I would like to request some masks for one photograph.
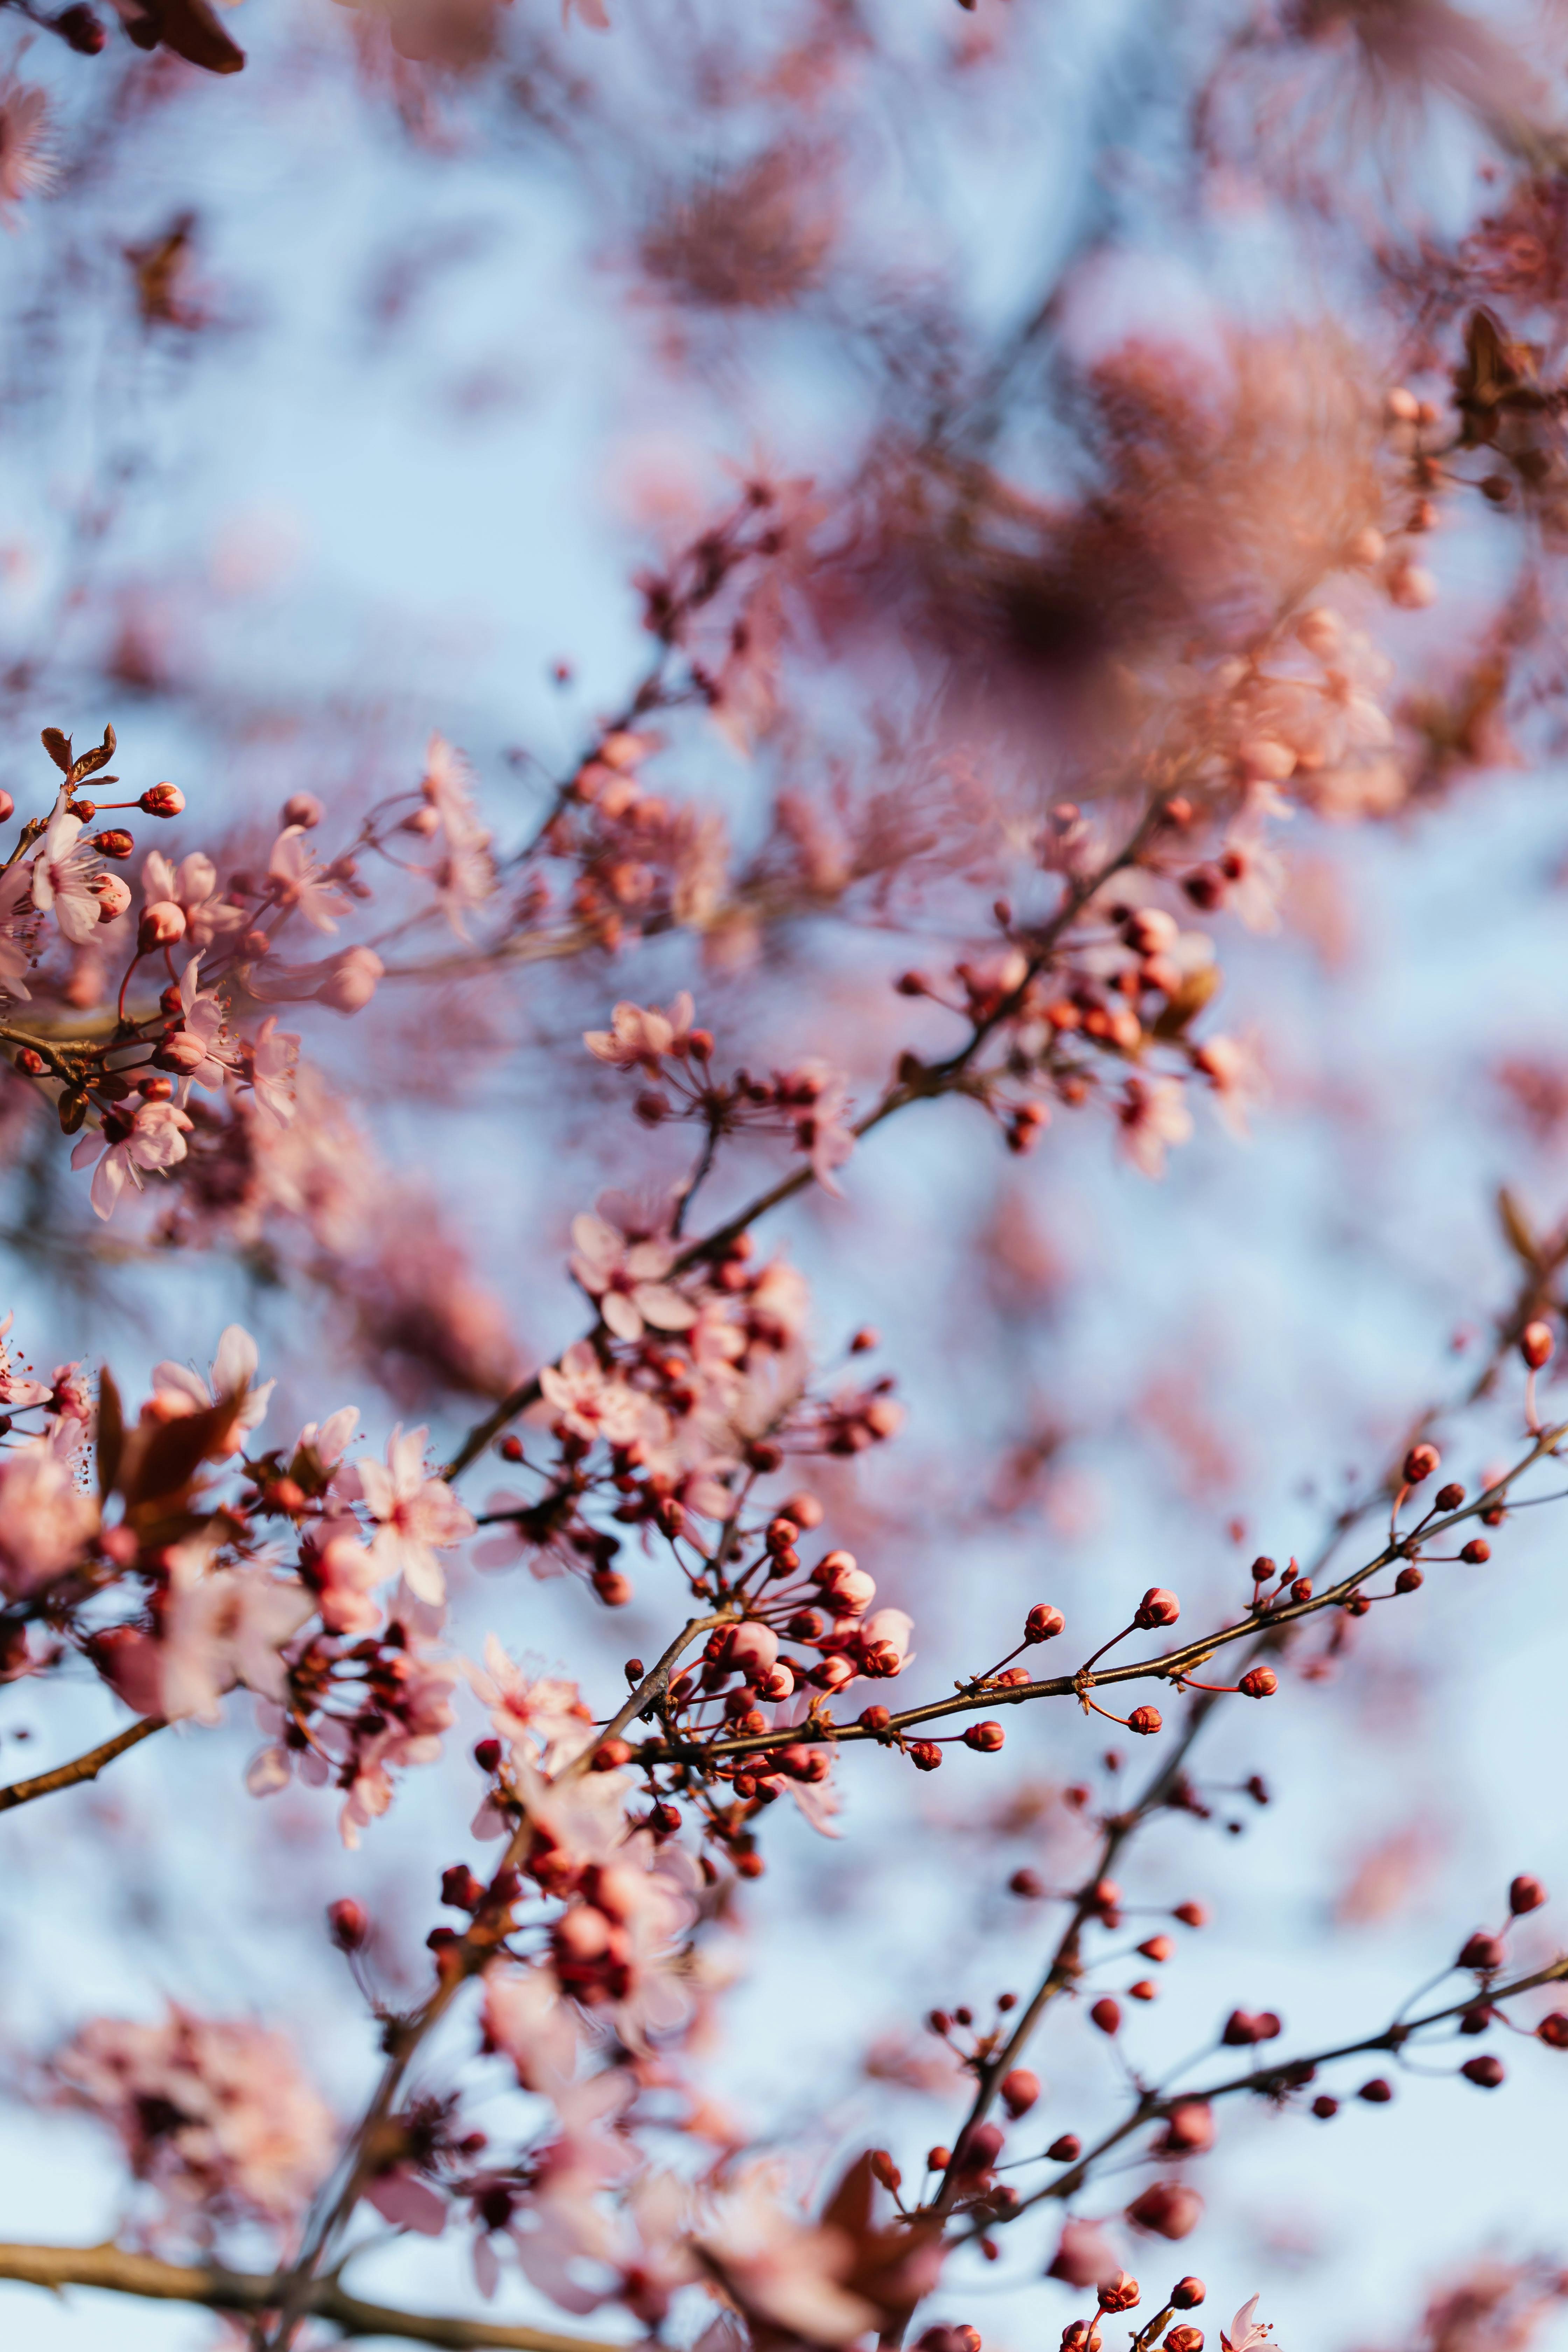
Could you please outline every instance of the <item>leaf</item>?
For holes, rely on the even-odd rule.
[[[68,1135],[76,1133],[84,1124],[88,1108],[88,1097],[84,1092],[66,1091],[58,1099],[58,1113],[62,1132]]]
[[[96,1444],[96,1464],[100,1499],[106,1500],[116,1487],[123,1451],[124,1438],[123,1411],[118,1389],[107,1364],[100,1369]]]
[[[1201,965],[1184,976],[1177,990],[1169,999],[1152,1025],[1152,1035],[1162,1039],[1170,1039],[1180,1035],[1212,999],[1222,984],[1221,971],[1216,962]]]
[[[1540,1246],[1532,1234],[1523,1213],[1507,1185],[1500,1187],[1497,1198],[1498,1212],[1505,1237],[1525,1267],[1532,1273],[1540,1273],[1542,1265]]]
[[[246,62],[244,53],[232,39],[206,0],[121,0],[121,14],[126,34],[135,45],[149,51],[162,45],[202,69],[223,74],[239,71]]]
[[[76,759],[70,772],[74,779],[83,779],[107,765],[116,748],[115,732],[111,725],[106,727],[102,743],[90,749]]]
[[[128,1505],[142,1507],[178,1496],[191,1483],[204,1460],[217,1451],[231,1432],[240,1400],[236,1397],[221,1400],[217,1404],[167,1423],[137,1429],[126,1451],[129,1457],[122,1486]]]
[[[68,773],[72,764],[71,740],[57,728],[47,727],[42,730],[40,740],[57,765],[63,772]]]

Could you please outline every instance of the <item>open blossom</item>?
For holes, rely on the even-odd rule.
[[[371,1546],[386,1576],[400,1572],[414,1596],[435,1607],[445,1601],[445,1576],[437,1553],[474,1532],[475,1521],[443,1480],[430,1477],[423,1465],[428,1429],[423,1425],[405,1433],[398,1424],[388,1442],[385,1464],[363,1456],[355,1462],[338,1491],[350,1493],[350,1480],[356,1480],[360,1496],[378,1526]]]
[[[489,1707],[491,1727],[510,1749],[520,1749],[551,1774],[557,1772],[592,1743],[595,1734],[592,1713],[583,1700],[576,1684],[558,1677],[530,1677],[514,1663],[493,1633],[486,1637],[484,1672],[470,1664],[466,1671],[478,1697]]]
[[[629,1002],[617,1003],[612,1012],[612,1027],[607,1031],[584,1033],[584,1042],[595,1057],[624,1072],[638,1068],[658,1076],[662,1056],[686,1052],[695,1009],[689,993],[680,992],[667,1012],[657,1006],[642,1008]]]
[[[142,870],[142,889],[149,905],[166,901],[179,906],[186,918],[185,937],[198,952],[205,952],[216,939],[244,929],[247,919],[244,908],[219,896],[217,870],[211,858],[200,852],[190,853],[176,866],[160,852],[153,850],[144,860]]]
[[[833,1172],[851,1157],[857,1140],[847,1122],[848,1084],[847,1074],[818,1059],[811,1059],[777,1076],[780,1101],[789,1108],[794,1119],[797,1146],[808,1154],[815,1178],[832,1196],[842,1197],[840,1188],[833,1181]]]
[[[532,2091],[553,2092],[564,2086],[575,2071],[579,2044],[576,2024],[551,1971],[542,1968],[509,1969],[495,1966],[485,1971],[483,2028],[487,2044],[511,2059],[521,2085]]]
[[[323,1728],[323,1743],[341,1751],[343,1772],[349,1776],[347,1795],[340,1814],[340,1832],[345,1847],[357,1848],[360,1830],[387,1811],[393,1799],[392,1769],[434,1762],[440,1755],[442,1737],[455,1720],[450,1692],[461,1670],[456,1660],[433,1656],[421,1647],[417,1636],[408,1632],[404,1649],[387,1663],[395,1678],[395,1687],[379,1696],[379,1727],[347,1727],[331,1719]]]
[[[177,1066],[182,1075],[210,1089],[221,1088],[230,1073],[234,1055],[227,1044],[225,1016],[216,993],[199,991],[200,955],[192,957],[180,976],[179,993],[184,1026],[167,1036],[163,1049],[165,1058]]]
[[[118,2135],[133,2175],[163,2191],[171,2221],[200,2211],[218,2219],[244,2218],[278,2225],[293,2223],[329,2169],[337,2149],[334,2118],[305,2075],[289,2039],[247,2021],[209,2021],[173,2003],[161,2024],[107,2018],[91,2019],[53,2056],[48,2071],[63,2100],[93,2112]]]
[[[305,827],[290,824],[280,833],[273,845],[268,863],[268,876],[275,902],[283,912],[297,908],[310,927],[325,933],[336,932],[337,918],[349,911],[350,901],[329,879],[307,845]]]
[[[194,1125],[188,1115],[171,1102],[143,1102],[138,1094],[132,1094],[105,1116],[102,1133],[83,1135],[73,1149],[70,1164],[77,1169],[98,1160],[90,1191],[91,1206],[100,1219],[109,1220],[128,1181],[140,1190],[143,1169],[163,1172],[187,1157],[185,1137]]]
[[[677,1255],[672,1244],[658,1238],[629,1238],[603,1214],[581,1213],[573,1220],[572,1232],[575,1251],[570,1261],[571,1271],[584,1291],[597,1301],[605,1324],[619,1338],[630,1341],[642,1338],[645,1324],[661,1330],[685,1330],[697,1320],[697,1309],[665,1281]]]
[[[0,218],[7,228],[16,227],[16,209],[28,197],[47,191],[53,183],[56,170],[48,153],[48,101],[44,90],[7,77],[0,86]]]
[[[103,1670],[121,1696],[140,1713],[216,1724],[221,1718],[221,1697],[237,1684],[278,1702],[286,1696],[287,1679],[280,1651],[315,1612],[314,1596],[297,1578],[279,1579],[259,1563],[234,1569],[211,1570],[211,1538],[203,1536],[168,1549],[170,1587],[156,1638],[133,1633],[110,1651]]]
[[[545,1368],[539,1373],[542,1396],[552,1420],[566,1432],[589,1439],[602,1437],[614,1444],[626,1444],[658,1429],[662,1418],[654,1403],[602,1366],[591,1343],[584,1340],[574,1343],[563,1354],[558,1366]]]
[[[262,1024],[247,1058],[253,1090],[258,1105],[280,1127],[290,1125],[296,1109],[294,1086],[300,1040],[297,1034],[279,1032],[276,1016],[269,1015]]]
[[[71,1460],[61,1451],[62,1441],[52,1435],[0,1451],[0,1589],[13,1599],[23,1599],[50,1583],[74,1563],[100,1527],[98,1500],[78,1484]]]
[[[154,1402],[163,1418],[173,1418],[206,1409],[220,1400],[245,1392],[226,1449],[230,1454],[241,1450],[245,1434],[263,1422],[276,1381],[254,1385],[259,1353],[253,1337],[239,1325],[230,1325],[222,1332],[211,1369],[210,1383],[188,1368],[166,1360],[154,1367],[152,1377]]]
[[[1120,1145],[1123,1154],[1146,1176],[1158,1179],[1164,1171],[1166,1148],[1188,1141],[1194,1126],[1178,1082],[1169,1078],[1131,1078],[1128,1083],[1120,1115]]]
[[[1272,2334],[1272,2323],[1257,2323],[1255,2315],[1258,2296],[1255,2294],[1234,2316],[1228,2332],[1221,2331],[1221,2341],[1226,2352],[1275,2352],[1269,2342]]]
[[[846,2233],[805,2224],[787,2214],[778,2200],[779,2184],[771,2171],[759,2168],[744,2177],[722,2205],[713,2226],[699,2241],[700,2248],[742,2310],[784,2336],[815,2346],[847,2346],[876,2324],[877,2312],[844,2284],[853,2263],[853,2247]]]
[[[74,945],[84,945],[94,937],[100,919],[100,900],[91,885],[97,870],[96,861],[78,846],[84,822],[68,812],[63,791],[32,865],[32,905],[38,912],[53,915],[64,938]]]
[[[47,1402],[58,1380],[53,1384],[19,1378],[12,1371],[9,1351],[5,1343],[15,1319],[14,1311],[7,1313],[0,1324],[0,1403],[17,1411]]]

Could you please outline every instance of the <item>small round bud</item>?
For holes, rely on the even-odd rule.
[[[1190,2309],[1200,2305],[1206,2298],[1206,2288],[1204,2281],[1190,2275],[1177,2282],[1171,2290],[1167,2299],[1169,2304],[1177,2309]]]
[[[614,1608],[626,1605],[633,1599],[634,1589],[631,1580],[620,1571],[608,1568],[602,1568],[594,1572],[591,1580],[597,1596],[606,1606]]]
[[[1323,2094],[1313,2098],[1310,2111],[1314,2116],[1321,2120],[1332,2119],[1339,2112],[1339,2101],[1331,2095]]]
[[[1046,1892],[1043,1883],[1035,1872],[1027,1868],[1020,1868],[1012,1874],[1007,1883],[1009,1892],[1022,1899],[1038,1900]]]
[[[1109,2036],[1114,2036],[1120,2030],[1121,2016],[1120,2005],[1113,1997],[1104,1996],[1095,2002],[1089,2011],[1090,2020],[1100,2031]]]
[[[932,2147],[928,2152],[927,2164],[929,2170],[945,2172],[952,2161],[951,2152],[946,2147],[939,2145]]]
[[[186,919],[183,908],[173,900],[161,900],[152,904],[144,909],[138,927],[138,948],[143,955],[160,946],[173,944],[184,937],[186,929]]]
[[[15,1066],[26,1075],[33,1076],[40,1076],[46,1074],[48,1066],[43,1056],[31,1047],[22,1047],[15,1056]]]
[[[1205,1906],[1195,1900],[1188,1900],[1173,1908],[1172,1916],[1194,1930],[1203,1928],[1208,1924],[1209,1915]]]
[[[1355,2095],[1370,2104],[1385,2104],[1392,2101],[1394,2094],[1392,2086],[1385,2078],[1373,2077],[1361,2086]]]
[[[1135,1981],[1127,1988],[1129,1997],[1143,2002],[1153,2001],[1158,1996],[1158,1988],[1153,1981],[1145,1979]]]
[[[1433,1475],[1438,1466],[1440,1456],[1436,1447],[1425,1442],[1409,1448],[1402,1466],[1402,1476],[1405,1485],[1413,1486],[1421,1483]]]
[[[1527,1366],[1532,1370],[1542,1369],[1554,1351],[1554,1337],[1549,1325],[1538,1319],[1528,1324],[1521,1337],[1521,1352]]]
[[[920,1770],[928,1771],[939,1769],[942,1761],[942,1752],[941,1747],[932,1741],[912,1740],[907,1744],[906,1753]]]
[[[1175,2242],[1191,2233],[1203,2216],[1203,2200],[1197,2191],[1177,2181],[1162,2181],[1146,2188],[1126,2209],[1127,2219],[1142,2231]]]
[[[1005,1742],[1005,1735],[1004,1726],[994,1720],[987,1720],[970,1727],[963,1735],[963,1744],[979,1752],[992,1753],[1000,1749]]]
[[[792,1520],[803,1530],[810,1530],[820,1525],[824,1517],[824,1507],[815,1496],[805,1492],[799,1492],[786,1498],[781,1508],[781,1515]]]
[[[93,836],[90,846],[100,855],[118,861],[129,858],[133,853],[134,838],[129,831],[117,827],[101,831]]]
[[[618,1769],[630,1761],[633,1751],[629,1744],[620,1738],[613,1738],[601,1742],[594,1753],[590,1769],[596,1772],[606,1772]]]
[[[1060,1634],[1065,1627],[1065,1617],[1059,1610],[1048,1604],[1037,1604],[1029,1610],[1026,1623],[1025,1638],[1026,1643],[1036,1643],[1049,1640]]]
[[[887,1730],[891,1721],[890,1711],[883,1706],[871,1706],[863,1710],[858,1719],[859,1727],[873,1734],[879,1734]]]
[[[1562,2012],[1552,2012],[1541,2020],[1535,2030],[1537,2037],[1547,2046],[1556,2049],[1568,2049],[1568,2014]]]
[[[1141,1736],[1152,1736],[1159,1733],[1163,1727],[1163,1719],[1158,1708],[1145,1704],[1133,1710],[1127,1720],[1129,1729]]]
[[[1456,1509],[1464,1502],[1466,1491],[1462,1485],[1450,1482],[1440,1488],[1435,1498],[1436,1508],[1445,1512]]]
[[[1076,2134],[1068,2133],[1059,2136],[1046,2151],[1047,2159],[1054,2162],[1069,2164],[1075,2162],[1081,2153],[1081,2141]]]
[[[1542,1906],[1548,1899],[1548,1893],[1542,1881],[1531,1874],[1521,1874],[1511,1881],[1509,1892],[1510,1912],[1516,1916],[1523,1916]]]
[[[142,794],[138,805],[143,813],[162,818],[172,818],[182,813],[185,805],[184,794],[176,785],[164,782],[154,785]]]
[[[1274,1670],[1267,1665],[1259,1665],[1250,1670],[1240,1678],[1237,1687],[1240,1693],[1252,1698],[1260,1700],[1276,1694],[1279,1688],[1279,1678]]]
[[[355,1951],[363,1947],[369,1933],[369,1917],[364,1906],[354,1899],[344,1897],[333,1902],[328,1908],[328,1919],[332,1940],[344,1952]]]
[[[1421,1589],[1425,1580],[1423,1572],[1420,1568],[1413,1564],[1407,1564],[1399,1570],[1394,1582],[1394,1591],[1399,1594],[1407,1594]]]
[[[519,1463],[523,1459],[524,1450],[521,1440],[514,1434],[508,1434],[500,1441],[497,1450],[501,1457],[510,1463]]]
[[[1462,1948],[1457,1963],[1458,1967],[1484,1974],[1495,1973],[1502,1968],[1506,1959],[1506,1948],[1500,1937],[1485,1931],[1478,1931],[1469,1937]]]
[[[625,1662],[623,1671],[628,1685],[635,1686],[643,1677],[645,1671],[644,1661],[639,1657],[632,1657]]]
[[[1138,2282],[1126,2273],[1119,2271],[1112,2278],[1100,2284],[1097,2291],[1100,2308],[1107,2313],[1136,2308],[1142,2298]]]
[[[1168,1937],[1158,1934],[1148,1938],[1137,1947],[1139,1954],[1155,1964],[1163,1964],[1171,1958],[1175,1948]]]
[[[1004,2076],[999,2086],[999,2094],[1010,2117],[1015,2121],[1028,2112],[1037,2102],[1041,2094],[1041,2086],[1037,2076],[1029,2069],[1015,2068]]]
[[[1489,1544],[1484,1538],[1476,1538],[1467,1542],[1461,1549],[1460,1559],[1468,1564],[1483,1564],[1489,1560],[1491,1555]]]
[[[474,1760],[480,1769],[488,1775],[493,1774],[501,1763],[502,1743],[495,1738],[484,1738],[476,1743],[472,1751]]]
[[[1505,2078],[1505,2070],[1500,2059],[1489,2053],[1468,2060],[1461,2065],[1459,2072],[1465,2078],[1480,2087],[1491,2089],[1500,2086]]]
[[[324,814],[323,803],[314,795],[307,792],[292,794],[286,802],[280,813],[280,823],[285,827],[298,827],[303,830],[312,829],[320,824]]]
[[[1148,1630],[1168,1626],[1176,1622],[1180,1613],[1179,1601],[1173,1593],[1163,1588],[1151,1588],[1145,1593],[1135,1613],[1134,1624],[1141,1629]]]
[[[1253,1562],[1251,1573],[1254,1582],[1260,1583],[1271,1580],[1277,1573],[1277,1563],[1271,1557],[1259,1555]]]
[[[1205,2339],[1204,2331],[1192,2325],[1184,2323],[1172,2327],[1163,2338],[1165,2352],[1203,2352]]]
[[[901,2187],[902,2175],[889,2151],[878,2149],[870,2153],[870,2166],[875,2178],[886,2188],[892,2191]]]

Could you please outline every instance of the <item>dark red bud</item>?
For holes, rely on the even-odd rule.
[[[328,1918],[332,1939],[344,1953],[357,1950],[364,1944],[369,1931],[369,1918],[363,1906],[353,1898],[341,1898],[328,1906]]]
[[[1538,1877],[1529,1874],[1521,1874],[1512,1880],[1509,1892],[1510,1910],[1515,1916],[1522,1916],[1542,1906],[1548,1899],[1547,1890]]]

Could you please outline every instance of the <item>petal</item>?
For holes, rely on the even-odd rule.
[[[644,1320],[659,1329],[675,1331],[690,1328],[698,1319],[697,1309],[671,1287],[659,1284],[640,1283],[632,1295],[632,1300]]]
[[[643,1325],[637,1305],[625,1293],[607,1291],[601,1299],[600,1307],[605,1322],[615,1336],[627,1341],[635,1341],[642,1336]]]

